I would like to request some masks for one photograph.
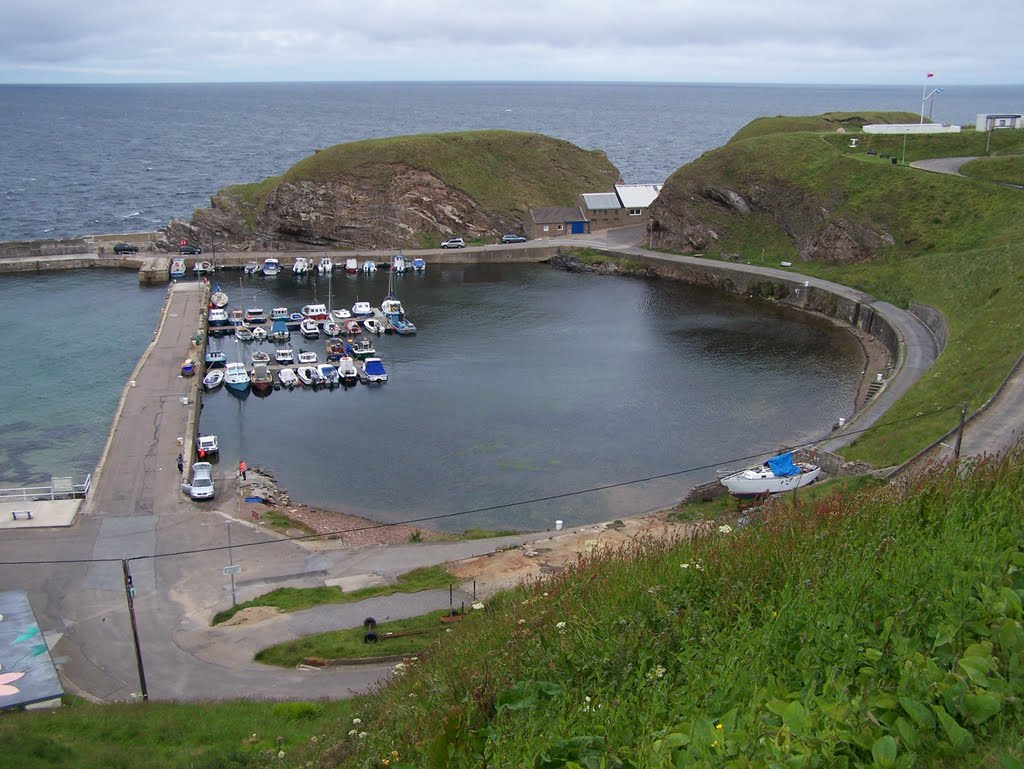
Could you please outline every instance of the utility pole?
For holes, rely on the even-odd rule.
[[[122,562],[124,582],[132,632],[141,692],[143,701],[148,701],[148,691],[145,677],[134,607],[134,601],[135,591],[127,560],[123,558]]]
[[[954,462],[958,461],[960,457],[963,433],[967,408],[967,402],[965,401],[962,406],[956,442],[954,448],[953,456]]]

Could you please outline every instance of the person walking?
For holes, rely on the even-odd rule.
[[[242,480],[246,480],[247,465],[244,460],[240,460],[238,468],[239,474]]]
[[[183,457],[180,452],[177,457],[176,463],[179,474],[183,473],[183,465],[184,467]]]

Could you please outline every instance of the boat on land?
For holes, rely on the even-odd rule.
[[[224,382],[225,372],[219,369],[214,369],[207,372],[203,379],[203,386],[205,390],[209,392],[215,390],[221,386]]]
[[[280,384],[290,390],[299,383],[299,380],[294,369],[288,367],[284,367],[278,373],[278,377]]]
[[[180,257],[176,257],[171,260],[169,271],[169,275],[171,279],[177,279],[184,278],[186,274],[186,264],[184,259]]]
[[[280,272],[280,261],[275,258],[271,257],[264,260],[262,268],[262,271],[265,276],[277,276]]]
[[[376,263],[370,260],[363,261],[361,268],[362,272],[367,273],[372,273],[376,271],[377,267]]]
[[[357,301],[353,306],[351,310],[352,315],[358,317],[364,317],[372,315],[373,309],[368,301]]]
[[[379,335],[385,333],[386,328],[383,322],[374,317],[373,318],[369,318],[363,321],[363,326],[368,332]]]
[[[305,257],[296,257],[296,258],[292,266],[292,272],[296,275],[303,275],[307,273],[309,269],[308,263]]]
[[[284,365],[291,365],[295,361],[294,352],[291,348],[279,348],[275,350],[275,362]]]
[[[243,393],[249,391],[251,384],[249,374],[243,363],[235,361],[227,363],[224,374],[224,383],[227,388],[237,393]]]
[[[320,333],[320,329],[316,321],[310,318],[304,318],[300,324],[300,330],[304,338],[311,339],[319,338]]]
[[[354,258],[347,258],[345,264],[345,269],[347,273],[354,273],[358,272],[359,268],[358,260]]]
[[[210,301],[214,308],[224,308],[228,304],[229,298],[227,294],[220,288],[219,283],[216,283],[214,288],[214,292],[212,293]]]
[[[269,391],[273,385],[273,375],[266,364],[257,364],[254,367],[250,377],[251,386],[255,391],[264,392]]]
[[[317,267],[318,273],[322,275],[331,274],[333,270],[333,263],[329,256],[324,256],[320,258]]]
[[[245,274],[251,275],[260,272],[260,264],[256,261],[248,261],[245,265],[243,270]]]
[[[769,459],[764,463],[733,472],[727,471],[720,473],[720,481],[734,497],[750,497],[785,492],[800,488],[814,482],[822,471],[819,465],[809,462],[794,462],[792,452],[787,452]]]
[[[223,368],[227,362],[226,355],[223,351],[207,349],[204,357],[206,368]]]
[[[358,375],[359,380],[366,384],[375,383],[382,383],[387,381],[388,377],[387,373],[380,358],[372,357],[367,359],[359,366]]]

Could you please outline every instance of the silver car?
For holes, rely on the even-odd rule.
[[[192,500],[211,499],[215,496],[214,482],[212,476],[212,464],[208,462],[195,462],[192,467],[192,479],[191,483],[181,483],[181,489],[183,493],[188,493]]]

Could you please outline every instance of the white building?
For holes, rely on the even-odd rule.
[[[1018,129],[1022,128],[1022,114],[990,114],[978,114],[976,121],[976,131],[986,131],[1005,128],[1013,128]]]

